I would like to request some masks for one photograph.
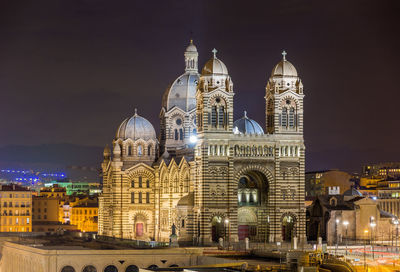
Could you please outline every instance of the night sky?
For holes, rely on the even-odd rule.
[[[6,1],[0,1],[0,148],[12,145],[35,145],[67,143],[82,146],[103,146],[111,143],[118,125],[138,107],[138,113],[151,121],[158,130],[162,94],[170,83],[184,71],[183,51],[192,37],[198,49],[200,70],[209,57],[214,46],[218,51],[217,56],[226,64],[234,83],[235,99],[235,118],[241,117],[243,110],[247,110],[249,116],[265,127],[265,86],[274,65],[280,60],[283,48],[288,52],[287,59],[294,64],[304,84],[305,100],[305,138],[307,150],[307,170],[334,168],[358,171],[363,163],[379,161],[399,161],[400,143],[399,110],[400,90],[399,86],[400,38],[400,1],[277,1],[101,1],[97,0],[87,1]],[[101,153],[92,155],[101,160]]]

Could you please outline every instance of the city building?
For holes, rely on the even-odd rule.
[[[389,178],[394,178],[396,179],[400,178],[400,162],[389,162],[387,163],[380,163],[367,165],[363,166],[363,168],[362,172],[364,176],[373,177],[377,177],[386,179]]]
[[[196,47],[191,41],[184,54],[186,71],[168,87],[163,97],[160,115],[161,131],[158,139],[152,124],[137,113],[123,121],[118,128],[110,150],[108,146],[104,149],[103,174],[103,192],[99,198],[99,235],[141,240],[170,241],[171,236],[181,243],[208,245],[223,239],[234,242],[248,237],[253,241],[273,242],[289,241],[296,236],[301,242],[306,240],[304,197],[305,149],[303,135],[303,85],[294,66],[286,58],[286,52],[282,53],[283,57],[273,69],[265,90],[265,130],[245,113],[242,118],[233,121],[234,99],[233,82],[224,63],[218,58],[216,49],[198,74],[198,53]]]
[[[56,184],[51,187],[42,187],[40,190],[39,194],[40,196],[49,197],[47,198],[51,197],[58,198],[58,199],[63,198],[66,196],[66,190],[64,187],[60,187]]]
[[[32,192],[28,188],[13,184],[8,185],[0,185],[0,232],[28,232],[32,231],[32,214],[31,210],[32,202]]]
[[[307,172],[305,175],[305,180],[306,196],[313,196],[335,194],[342,194],[346,191],[350,189],[354,184],[352,180],[352,176],[348,173],[343,171],[335,170],[325,170],[323,171],[319,171]]]
[[[64,181],[56,181],[45,183],[44,186],[50,188],[57,188],[55,187],[64,188],[67,196],[68,195],[79,194],[88,195],[86,194],[93,195],[100,194],[101,192],[101,184],[97,182],[92,182],[72,181],[68,181],[62,180]]]
[[[70,219],[69,221],[71,225],[77,226],[77,229],[83,232],[98,232],[98,204],[97,199],[92,199],[86,198],[84,199],[80,199],[69,203],[70,209],[69,208]],[[64,212],[64,206],[63,209]]]

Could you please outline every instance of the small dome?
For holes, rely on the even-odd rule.
[[[196,95],[197,85],[199,78],[199,73],[185,73],[177,78],[167,90],[164,96],[162,106],[166,108],[167,111],[176,106],[185,111],[190,111],[196,107]]]
[[[233,125],[233,130],[234,134],[245,134],[250,135],[254,134],[258,135],[262,135],[265,133],[264,132],[261,126],[255,121],[247,117],[247,114],[245,110],[244,115],[241,119],[236,120]]]
[[[125,139],[129,138],[133,140],[142,139],[146,141],[151,139],[156,140],[156,133],[154,128],[152,124],[146,119],[138,115],[135,108],[135,114],[131,117],[124,120],[119,127],[116,134],[116,138],[120,138]]]
[[[361,192],[353,188],[352,188],[348,190],[343,193],[344,196],[363,196]]]
[[[272,72],[272,76],[291,76],[296,77],[298,76],[296,68],[293,65],[293,64],[286,60],[286,53],[284,50],[282,53],[283,57],[281,61],[273,68]]]
[[[213,57],[207,61],[202,70],[202,75],[228,75],[228,71],[226,65],[220,60],[216,57],[217,50],[215,49],[213,49]]]
[[[190,40],[190,43],[187,47],[185,51],[188,52],[197,52],[197,47],[193,44],[193,40]]]

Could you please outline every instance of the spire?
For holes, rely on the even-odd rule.
[[[190,42],[186,49],[184,54],[185,60],[185,72],[198,72],[198,54],[196,46],[193,43],[193,39],[190,39]]]
[[[282,53],[283,59],[285,62],[286,58],[287,53],[284,49]]]
[[[218,52],[215,48],[212,50],[213,56],[213,58],[216,58],[216,53]]]
[[[137,116],[137,108],[135,108],[134,111],[134,116]]]
[[[247,111],[245,109],[244,114],[244,118],[248,118],[247,115]]]

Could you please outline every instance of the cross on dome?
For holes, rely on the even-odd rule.
[[[137,116],[137,108],[135,108],[134,111],[134,115]]]
[[[218,52],[214,47],[213,51],[212,49],[213,57],[216,58],[216,53]]]
[[[284,49],[282,53],[283,59],[284,60],[286,60],[286,57],[287,53]]]
[[[245,109],[244,113],[244,117],[247,118],[247,111]]]

